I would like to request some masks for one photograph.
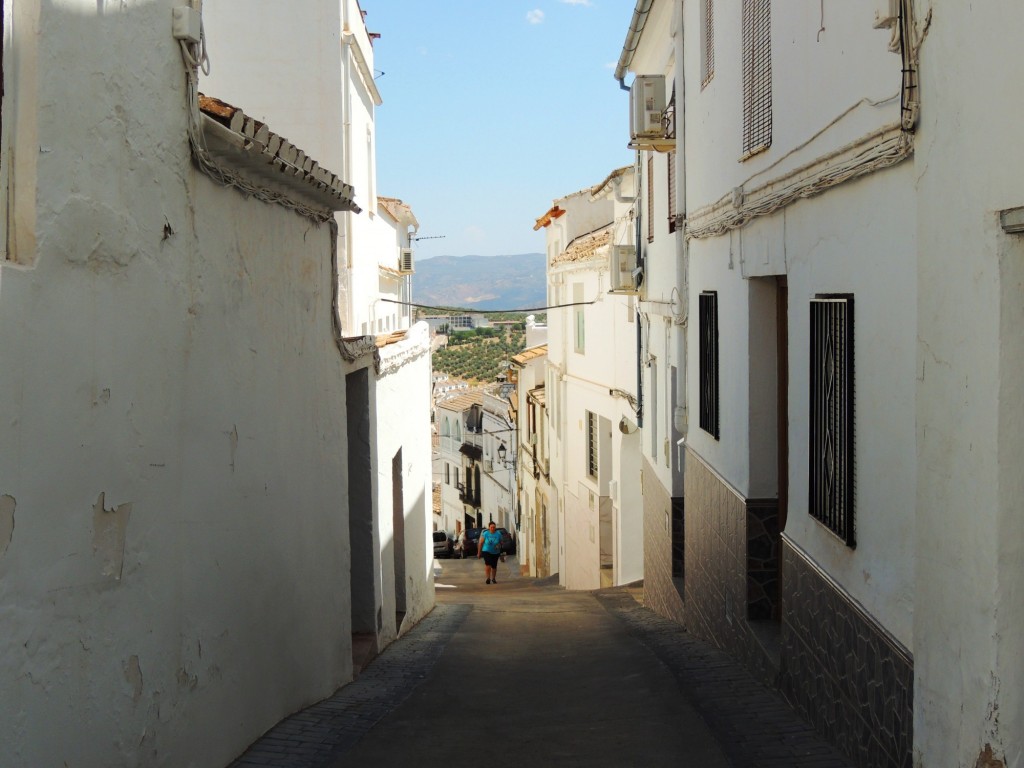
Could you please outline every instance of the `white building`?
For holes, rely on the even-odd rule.
[[[172,3],[12,2],[3,2],[2,132],[0,136],[0,424],[0,742],[5,766],[108,765],[223,766],[281,718],[335,691],[352,677],[349,517],[347,499],[349,448],[344,361],[336,341],[333,212],[352,208],[350,187],[335,176],[345,165],[302,146],[323,168],[298,168],[272,123],[256,125],[240,110],[208,101],[201,113],[172,24]]]
[[[479,390],[438,402],[435,412],[435,424],[440,436],[438,456],[441,480],[441,528],[456,537],[467,528],[482,527],[492,521],[515,535],[515,503],[517,498],[513,466],[517,443],[508,402]]]
[[[550,430],[546,407],[546,377],[547,343],[533,344],[528,346],[523,352],[512,357],[510,371],[516,386],[519,451],[516,463],[520,529],[518,538],[520,563],[525,573],[532,577],[545,578],[557,572],[552,553],[558,550],[558,526],[551,499],[549,444],[548,437]],[[546,327],[537,327],[529,317],[527,324],[527,334],[530,341],[546,340]]]
[[[685,441],[685,516],[678,515],[684,550],[659,535],[660,515],[647,510],[646,602],[744,660],[763,679],[776,682],[804,715],[863,766],[1019,766],[1024,752],[1024,691],[1002,681],[1021,678],[1024,606],[1010,585],[1024,583],[1024,524],[1016,512],[1021,432],[1019,329],[1021,155],[1009,150],[1021,108],[997,95],[1001,85],[1023,74],[1012,31],[1024,21],[1024,8],[1005,0],[977,7],[915,0],[844,4],[696,3],[638,0],[615,75],[663,76],[634,82],[634,93],[652,95],[654,108],[634,113],[634,142],[651,196],[641,195],[648,222],[675,212],[678,307],[688,335],[676,354],[685,396],[674,424]],[[675,564],[686,576],[682,593],[666,567]]]
[[[571,589],[593,589],[643,579],[643,536],[640,488],[640,434],[637,428],[637,406],[636,303],[631,293],[613,293],[611,261],[620,251],[612,246],[634,245],[634,170],[628,167],[614,172],[603,183],[556,200],[534,227],[547,229],[549,306],[563,305],[548,314],[548,362],[545,386],[547,413],[552,426],[549,436],[552,500],[557,506],[559,583]]]
[[[510,401],[493,394],[485,393],[481,418],[482,429],[478,439],[482,452],[483,470],[481,490],[482,511],[484,526],[493,520],[499,528],[506,528],[515,539],[518,524],[515,463],[518,447],[517,431],[514,423]]]
[[[353,511],[350,528],[356,558],[352,566],[356,621],[353,632],[372,636],[377,652],[433,607],[432,524],[429,334],[426,324],[409,326],[413,236],[419,225],[409,206],[400,199],[378,196],[376,174],[375,109],[384,103],[373,79],[373,43],[358,0],[312,0],[297,5],[261,4],[259,13],[240,14],[237,2],[205,3],[204,18],[209,43],[217,59],[201,86],[213,88],[227,99],[242,99],[254,115],[278,125],[294,141],[345,164],[359,184],[355,195],[363,213],[344,212],[337,215],[338,317],[346,370],[351,437],[361,449],[350,456],[349,502]]]
[[[473,456],[466,457],[462,450],[467,431],[467,414],[475,408],[478,412],[483,402],[483,392],[477,391],[450,398],[438,404],[435,411],[435,426],[439,434],[439,461],[442,466],[441,504],[441,529],[457,537],[467,528],[481,526],[482,522],[480,491],[481,479],[481,468]]]

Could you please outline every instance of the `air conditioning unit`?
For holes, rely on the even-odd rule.
[[[666,107],[665,75],[637,75],[630,89],[630,135],[632,140],[664,138],[663,118]]]
[[[399,264],[399,272],[406,274],[413,273],[414,269],[413,250],[410,248],[402,248],[400,253]]]
[[[637,293],[639,272],[636,260],[636,247],[632,245],[612,245],[610,251],[610,279],[612,292],[629,293]]]

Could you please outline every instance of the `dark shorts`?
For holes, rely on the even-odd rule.
[[[482,556],[485,561],[486,566],[496,568],[499,560],[499,554],[495,553],[483,552]]]

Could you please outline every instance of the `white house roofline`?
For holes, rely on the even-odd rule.
[[[648,15],[655,0],[637,0],[628,32],[614,74],[615,79],[622,85],[644,29]]]
[[[270,131],[266,124],[249,117],[240,109],[217,99],[200,94],[199,100],[201,129],[208,153],[216,159],[284,195],[293,196],[330,211],[349,211],[360,213],[361,209],[354,204],[354,189],[282,137]]]

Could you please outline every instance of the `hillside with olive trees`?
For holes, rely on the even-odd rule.
[[[525,334],[522,323],[512,328],[482,328],[452,333],[447,336],[447,344],[435,350],[433,354],[433,369],[472,383],[482,383],[493,382],[507,367],[509,359],[523,350],[525,346]]]

